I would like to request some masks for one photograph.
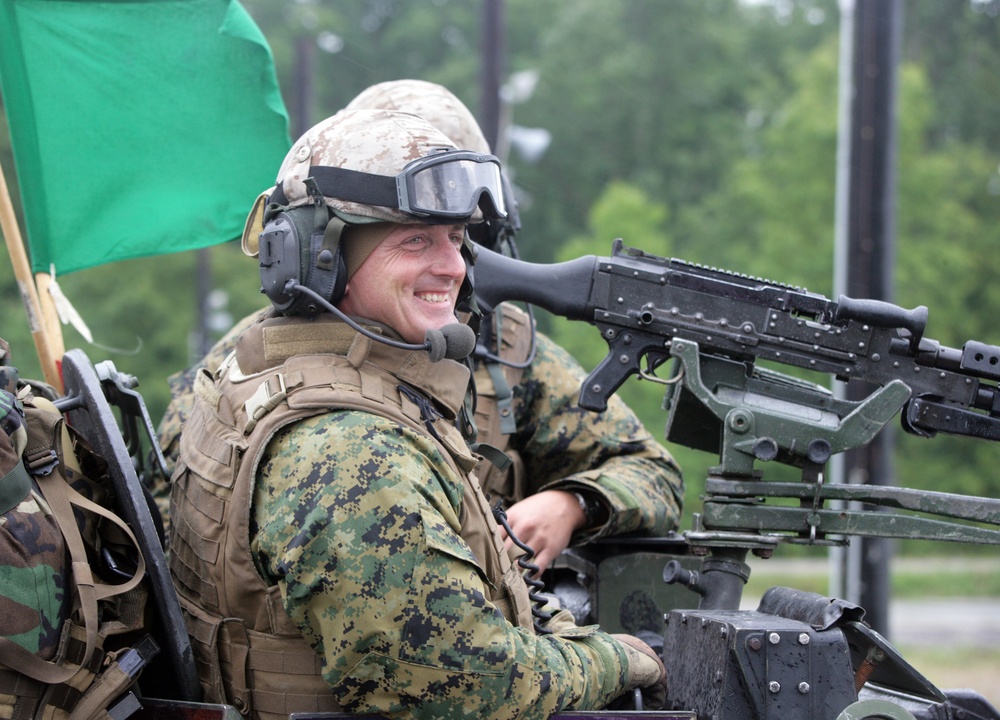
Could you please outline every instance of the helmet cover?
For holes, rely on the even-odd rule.
[[[442,85],[422,80],[404,79],[375,84],[364,90],[347,105],[345,109],[369,108],[390,110],[418,115],[446,135],[459,149],[470,150],[483,154],[490,154],[491,150],[473,114],[454,94]]]
[[[289,207],[304,205],[311,201],[305,180],[310,177],[310,168],[314,166],[336,167],[376,175],[395,177],[411,162],[443,149],[457,149],[448,137],[428,122],[415,115],[384,110],[346,109],[312,127],[292,146],[277,175]],[[356,224],[381,221],[412,224],[426,221],[394,208],[363,204],[326,196],[326,204],[346,222]],[[479,220],[474,214],[472,222]]]

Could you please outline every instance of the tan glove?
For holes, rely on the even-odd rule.
[[[628,658],[628,671],[625,690],[641,689],[646,709],[662,709],[666,703],[667,693],[667,682],[666,671],[661,659],[649,645],[635,636],[624,634],[613,634],[612,637],[622,645]]]

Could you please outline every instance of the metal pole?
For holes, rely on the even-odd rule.
[[[479,124],[490,147],[494,149],[498,146],[500,118],[500,89],[504,62],[503,58],[504,42],[504,0],[483,0],[482,15],[482,45],[481,98]]]
[[[838,74],[838,108],[834,240],[834,267],[833,284],[834,298],[846,293],[848,244],[847,239],[849,182],[850,178],[851,114],[853,91],[852,65],[853,61],[854,7],[856,0],[840,0],[840,20]],[[829,592],[831,596],[859,602],[859,594],[850,586],[848,572],[848,548],[832,547],[829,552]],[[830,459],[829,470],[832,483],[846,483],[843,454],[836,454]],[[841,399],[846,399],[846,390],[842,383],[836,382],[833,388],[834,394]],[[844,507],[844,501],[832,501],[831,507]]]
[[[849,184],[847,196],[847,243],[846,294],[850,296],[893,301],[896,133],[895,115],[896,85],[902,7],[900,0],[857,0],[855,9],[853,78],[855,88],[851,113]],[[888,637],[889,622],[890,566],[893,548],[892,541],[882,538],[857,538],[858,568],[852,568],[852,575],[857,579],[861,605],[866,609],[866,620],[879,632]],[[865,482],[876,485],[895,485],[892,455],[894,428],[885,428],[869,446],[845,453],[845,473],[849,482]],[[861,400],[872,390],[852,382],[847,389],[848,399]]]

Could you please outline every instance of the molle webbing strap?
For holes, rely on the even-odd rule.
[[[335,712],[341,709],[322,676],[322,660],[318,653],[301,638],[295,643],[249,632],[250,643],[247,655],[247,667],[254,679],[251,695],[253,712],[287,716],[293,712]],[[288,676],[294,676],[299,682],[288,683]]]
[[[339,218],[333,215],[326,223],[322,234],[318,233],[311,235],[308,241],[310,245],[310,252],[309,256],[313,261],[313,265],[303,270],[309,274],[305,284],[323,298],[335,303],[340,300],[334,296],[334,291],[339,282],[346,279],[338,277],[338,255],[341,251],[340,246],[340,236],[346,224]],[[324,217],[326,213],[324,205]]]
[[[516,426],[512,403],[513,395],[512,391],[506,380],[502,366],[498,363],[487,361],[485,365],[493,384],[495,392],[495,401],[498,409],[500,428],[501,432],[506,435],[513,435],[516,431]]]
[[[23,674],[12,670],[0,669],[0,694],[12,695],[21,698],[40,698],[45,688],[44,684],[35,681]]]
[[[499,449],[494,446],[483,443],[476,443],[471,447],[472,451],[480,455],[501,472],[506,472],[512,463],[511,457]]]
[[[44,698],[44,706],[58,709],[68,713],[75,709],[79,712],[78,704],[85,691],[66,683],[49,684],[32,678],[22,671],[0,669],[0,694],[13,695],[17,700],[17,708],[14,713],[14,718],[20,717],[19,712],[25,707],[31,707],[28,717],[36,717],[38,701]],[[81,627],[67,627],[57,660],[62,666],[74,666],[76,672],[71,680],[76,686],[82,683],[74,676],[82,671],[85,675],[96,676],[100,671],[107,655],[100,649],[94,651],[88,664],[81,665],[87,651],[85,642],[76,636],[83,633]],[[48,712],[41,717],[49,717]]]
[[[218,642],[219,661],[222,668],[232,668],[228,673],[224,671],[222,675],[226,698],[239,709],[252,710],[250,675],[246,672],[249,643],[246,626],[240,618],[226,618],[219,623]]]
[[[256,713],[270,713],[282,716],[287,716],[293,713],[321,713],[340,712],[340,707],[332,693],[327,697],[314,694],[298,694],[286,691],[278,692],[270,692],[258,689],[251,690],[253,707]]]
[[[73,711],[70,716],[69,720],[111,720],[114,716],[110,715],[106,710],[107,705],[127,689],[134,680],[121,666],[116,660],[97,677],[96,681],[89,686],[74,705]]]
[[[485,359],[484,364],[490,376],[495,392],[495,400],[498,410],[500,428],[501,434],[512,435],[516,432],[516,426],[512,403],[513,395],[512,390],[506,379],[503,368],[500,363]],[[504,314],[502,305],[497,307],[493,318],[495,335],[498,355],[502,344],[502,331]]]
[[[37,478],[40,490],[48,503],[63,534],[70,554],[72,574],[79,598],[79,606],[87,639],[83,664],[88,663],[97,644],[98,617],[97,600],[92,573],[88,562],[84,545],[69,499],[70,488],[58,471]],[[0,662],[33,678],[51,684],[64,683],[76,674],[77,669],[45,661],[5,638],[0,638]],[[66,451],[72,452],[72,443],[60,433],[65,432],[60,412],[49,402],[37,397],[34,405],[44,412],[26,413],[29,432],[29,444],[26,450],[37,451],[39,445],[46,445],[51,450],[57,447],[61,439]]]

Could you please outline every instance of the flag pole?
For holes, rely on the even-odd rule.
[[[29,326],[43,374],[43,379],[61,393],[63,389],[62,380],[54,350],[62,346],[61,332],[58,341],[54,342],[47,331],[45,318],[42,312],[39,297],[14,211],[3,169],[0,166],[0,230],[3,234],[11,260],[14,273],[25,307]]]
[[[62,333],[62,326],[55,303],[52,298],[50,287],[54,281],[54,277],[51,273],[37,272],[34,276],[42,318],[42,323],[49,345],[49,350],[53,357],[61,358],[65,353],[64,339]]]

